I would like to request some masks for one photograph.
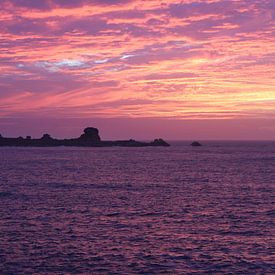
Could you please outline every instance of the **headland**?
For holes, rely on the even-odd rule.
[[[44,134],[41,138],[35,139],[31,138],[31,136],[27,136],[26,138],[21,137],[15,138],[8,138],[0,136],[0,146],[6,146],[29,147],[51,147],[64,146],[87,147],[110,147],[114,146],[129,147],[135,147],[158,146],[171,146],[167,142],[162,139],[156,139],[150,142],[145,142],[133,140],[134,139],[127,140],[107,141],[101,140],[98,129],[93,127],[85,128],[83,133],[80,137],[76,138],[64,139],[59,139],[53,138],[48,134]]]

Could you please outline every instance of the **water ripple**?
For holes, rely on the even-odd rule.
[[[274,163],[275,147],[272,143],[209,143],[198,150],[182,145],[163,148],[0,148],[0,175],[0,274],[205,274],[272,274],[275,268],[273,255],[274,251],[274,199],[275,167]]]

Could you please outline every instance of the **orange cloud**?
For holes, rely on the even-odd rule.
[[[265,118],[275,114],[274,67],[274,45],[272,13],[274,6],[270,0],[261,4],[257,1],[115,1],[111,6],[110,1],[80,1],[76,6],[74,1],[63,5],[56,1],[46,1],[40,5],[30,1],[5,0],[1,4],[0,23],[0,61],[0,95],[1,107],[0,116],[5,117],[13,116],[17,113],[37,113],[42,116],[91,117],[157,117],[198,119],[221,118]]]

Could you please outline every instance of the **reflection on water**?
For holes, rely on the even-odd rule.
[[[62,274],[66,273],[119,274],[174,274],[195,273],[244,274],[271,273],[275,266],[272,257],[274,241],[274,209],[275,157],[275,143],[208,143],[202,148],[193,148],[181,143],[168,148],[0,148],[0,216],[0,266],[1,274]]]

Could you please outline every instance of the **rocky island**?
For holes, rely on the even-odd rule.
[[[89,147],[110,147],[114,146],[129,147],[135,147],[158,146],[171,146],[162,139],[156,139],[150,142],[145,142],[137,141],[132,139],[128,140],[106,141],[101,140],[98,129],[93,127],[89,127],[84,129],[84,133],[80,137],[76,138],[66,139],[57,139],[53,138],[48,134],[44,134],[41,138],[37,139],[32,139],[30,135],[25,138],[21,137],[15,138],[8,138],[0,136],[0,146],[9,146],[32,147],[47,147],[66,146]]]
[[[202,144],[196,141],[195,141],[191,143],[191,146],[195,147],[199,147],[203,145]]]

